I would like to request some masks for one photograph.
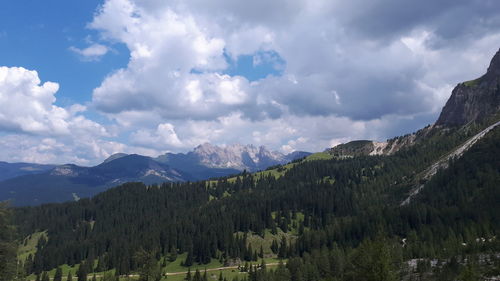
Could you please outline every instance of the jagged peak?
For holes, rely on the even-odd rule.
[[[474,122],[483,120],[483,119],[498,113],[500,109],[500,51],[498,51],[492,59],[488,68],[487,73],[478,79],[458,84],[454,89],[435,124],[438,126],[462,126]]]

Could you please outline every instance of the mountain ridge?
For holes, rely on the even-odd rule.
[[[256,148],[252,145],[235,145],[222,148],[214,145],[205,144],[199,146],[189,153],[165,154],[155,158],[136,154],[117,153],[112,155],[96,166],[86,167],[70,164],[48,166],[39,173],[23,174],[0,181],[0,200],[13,200],[13,205],[36,205],[42,203],[62,202],[80,198],[90,197],[111,187],[128,182],[142,182],[146,184],[152,184],[166,182],[174,182],[195,181],[237,174],[244,170],[255,171],[279,164],[283,164],[310,154],[306,152],[296,152],[285,155],[278,152],[271,152],[263,147]]]

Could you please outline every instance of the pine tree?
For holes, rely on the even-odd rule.
[[[202,281],[202,277],[200,272],[197,268],[194,275],[194,276],[192,280],[195,281]]]
[[[190,268],[189,267],[185,278],[186,281],[192,281],[192,277]]]
[[[189,247],[187,256],[184,262],[183,261],[183,266],[189,267],[192,266],[194,261],[193,252],[192,246],[190,247]]]
[[[271,246],[271,251],[275,254],[277,254],[279,250],[279,247],[277,241],[273,239]]]
[[[260,267],[261,265],[261,270],[265,271],[267,269],[266,264],[264,259],[262,259],[261,263]]]
[[[171,262],[175,261],[177,258],[177,251],[175,247],[173,246],[171,246],[168,257],[168,260]]]
[[[67,280],[68,281],[73,281],[72,275],[71,271],[68,271]]]
[[[54,277],[53,281],[62,281],[62,271],[61,267],[57,267]]]
[[[105,262],[104,261],[104,257],[102,256],[101,255],[98,259],[97,267],[96,268],[96,272],[102,272],[106,270]]]
[[[0,202],[0,281],[9,281],[13,279],[16,274],[17,256],[17,247],[15,243],[14,236],[15,229],[11,224],[11,211],[7,207],[7,203]]]
[[[285,258],[287,254],[287,245],[285,236],[283,236],[281,240],[280,246],[279,248],[278,257],[281,258]]]
[[[80,281],[87,281],[87,267],[85,262],[82,262],[80,265],[78,270],[76,274],[78,278],[77,280]]]
[[[50,281],[50,279],[48,274],[49,273],[44,271],[42,274],[42,276],[41,281]]]

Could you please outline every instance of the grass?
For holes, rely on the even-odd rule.
[[[309,155],[305,159],[305,161],[311,161],[326,160],[330,160],[334,158],[333,155],[332,155],[327,152],[320,152]]]
[[[222,276],[228,280],[233,280],[234,277],[239,277],[240,280],[243,277],[247,276],[248,272],[241,272],[237,269],[225,269],[221,270],[209,271],[207,273],[208,280],[218,280],[220,273],[222,273]],[[162,281],[180,281],[185,280],[186,274],[180,274],[178,275],[173,275],[163,278]],[[277,263],[280,261],[276,259],[265,259],[266,263]],[[258,265],[262,262],[260,260],[257,262],[249,262],[249,265]],[[268,265],[267,267],[268,269],[277,267],[277,265]],[[191,270],[192,277],[196,270]],[[199,270],[202,275],[204,274],[204,270]]]
[[[37,250],[36,247],[38,242],[40,238],[45,237],[45,239],[48,239],[47,231],[42,231],[44,232],[36,232],[26,237],[21,244],[18,249],[18,260],[23,261],[25,261],[30,254],[33,255],[35,254]]]
[[[223,269],[221,270],[215,270],[207,272],[209,280],[218,280],[220,272],[229,280],[231,280],[236,276],[243,277],[248,273],[241,272],[237,269]],[[168,264],[163,270],[164,273],[171,273],[186,272],[188,271],[188,267],[181,266],[181,262],[185,260],[187,254],[184,253],[179,255],[175,261]],[[217,259],[213,259],[209,264],[196,264],[190,267],[191,273],[194,274],[197,268],[202,275],[206,269],[209,270],[224,267]],[[66,280],[69,271],[71,271],[74,280],[77,280],[76,273],[79,267],[79,264],[72,266],[65,264],[60,266],[63,272],[63,280]],[[176,280],[184,280],[186,274],[179,274],[177,275],[169,275],[168,277],[164,277],[161,279],[167,281]],[[263,258],[266,264],[273,263],[278,263],[280,260],[274,257]],[[133,280],[138,280],[138,276],[131,276],[127,277],[120,277],[120,281]],[[114,276],[114,270],[103,272],[96,272],[97,280],[100,280],[104,273],[111,272]],[[54,277],[56,269],[53,269],[48,272],[51,279]],[[247,263],[250,265],[257,265],[261,263],[261,258],[257,261]],[[35,280],[37,276],[33,275],[27,276],[27,280]],[[94,273],[89,273],[87,279],[87,280],[91,280]],[[275,265],[271,265],[267,267],[270,268],[275,267]],[[131,275],[136,275],[136,273],[131,273]],[[241,264],[244,265],[245,261]]]
[[[476,80],[472,80],[464,82],[463,83],[464,85],[468,87],[476,86],[478,84],[479,80],[480,79],[474,79]]]
[[[64,279],[65,281],[70,270],[74,279],[76,279],[76,273],[78,270],[80,265],[78,264],[71,266],[67,264],[62,264],[64,265],[60,265],[63,275],[63,281]],[[95,272],[96,276],[101,276],[105,273],[110,272],[114,275],[114,269],[111,270],[103,272]],[[56,267],[48,272],[50,278],[52,279],[54,276],[57,269]],[[36,280],[36,275],[32,274],[27,277],[28,280]],[[94,273],[89,273],[88,276],[88,280],[92,280],[91,279]],[[97,266],[97,260],[95,260],[95,262],[94,266]]]
[[[290,163],[285,165],[280,166],[277,168],[256,172],[251,175],[255,178],[253,179],[258,179],[263,177],[272,176],[277,179],[285,175],[286,172],[295,166],[306,161],[314,161],[329,160],[335,158],[327,152],[319,152],[310,155],[305,158],[302,161]],[[241,179],[243,178],[240,176],[235,176],[227,179],[228,183],[234,183],[238,177]],[[218,180],[211,180],[207,182],[207,187],[218,184]],[[216,199],[214,198],[210,198],[210,201]]]
[[[189,269],[188,268],[181,265],[181,264],[186,258],[188,253],[184,253],[179,255],[175,261],[171,262],[164,268],[167,273],[176,272],[181,272],[186,271]],[[190,268],[193,273],[196,269],[197,269],[203,272],[205,268],[208,269],[222,267],[223,267],[223,264],[221,263],[216,259],[212,259],[210,263],[208,264],[193,264]]]

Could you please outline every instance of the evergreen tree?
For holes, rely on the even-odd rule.
[[[189,267],[193,265],[193,259],[194,261],[193,254],[193,249],[191,245],[188,250],[187,256],[184,262],[183,261],[183,266]]]
[[[282,236],[282,237],[278,253],[278,257],[281,258],[285,258],[287,255],[287,244],[285,236]]]
[[[190,268],[189,267],[185,278],[186,281],[192,281],[192,277]]]
[[[15,230],[11,223],[11,212],[8,208],[6,202],[0,202],[0,281],[11,281],[16,274],[17,256],[17,247],[15,243],[14,234]]]
[[[173,246],[171,246],[168,257],[168,260],[171,262],[175,261],[177,258],[177,251],[175,247]]]
[[[384,240],[379,240],[375,241],[365,240],[360,245],[353,253],[350,258],[350,267],[348,275],[353,280],[389,281],[397,281],[396,272],[393,261],[393,257],[389,248],[389,247]]]
[[[54,277],[53,281],[62,281],[62,277],[63,273],[62,274],[62,269],[61,267],[57,267]]]
[[[88,276],[87,270],[87,266],[85,262],[82,262],[79,267],[76,273],[78,281],[87,281],[87,274]]]
[[[49,273],[44,271],[42,274],[41,281],[50,281],[50,279],[48,274]]]
[[[71,271],[68,271],[67,280],[68,281],[73,281],[72,275]]]
[[[200,272],[197,268],[196,270],[192,280],[195,281],[202,281],[202,277]]]
[[[159,281],[161,278],[161,269],[154,255],[141,249],[135,254],[135,260],[138,268],[139,274],[139,281]]]

